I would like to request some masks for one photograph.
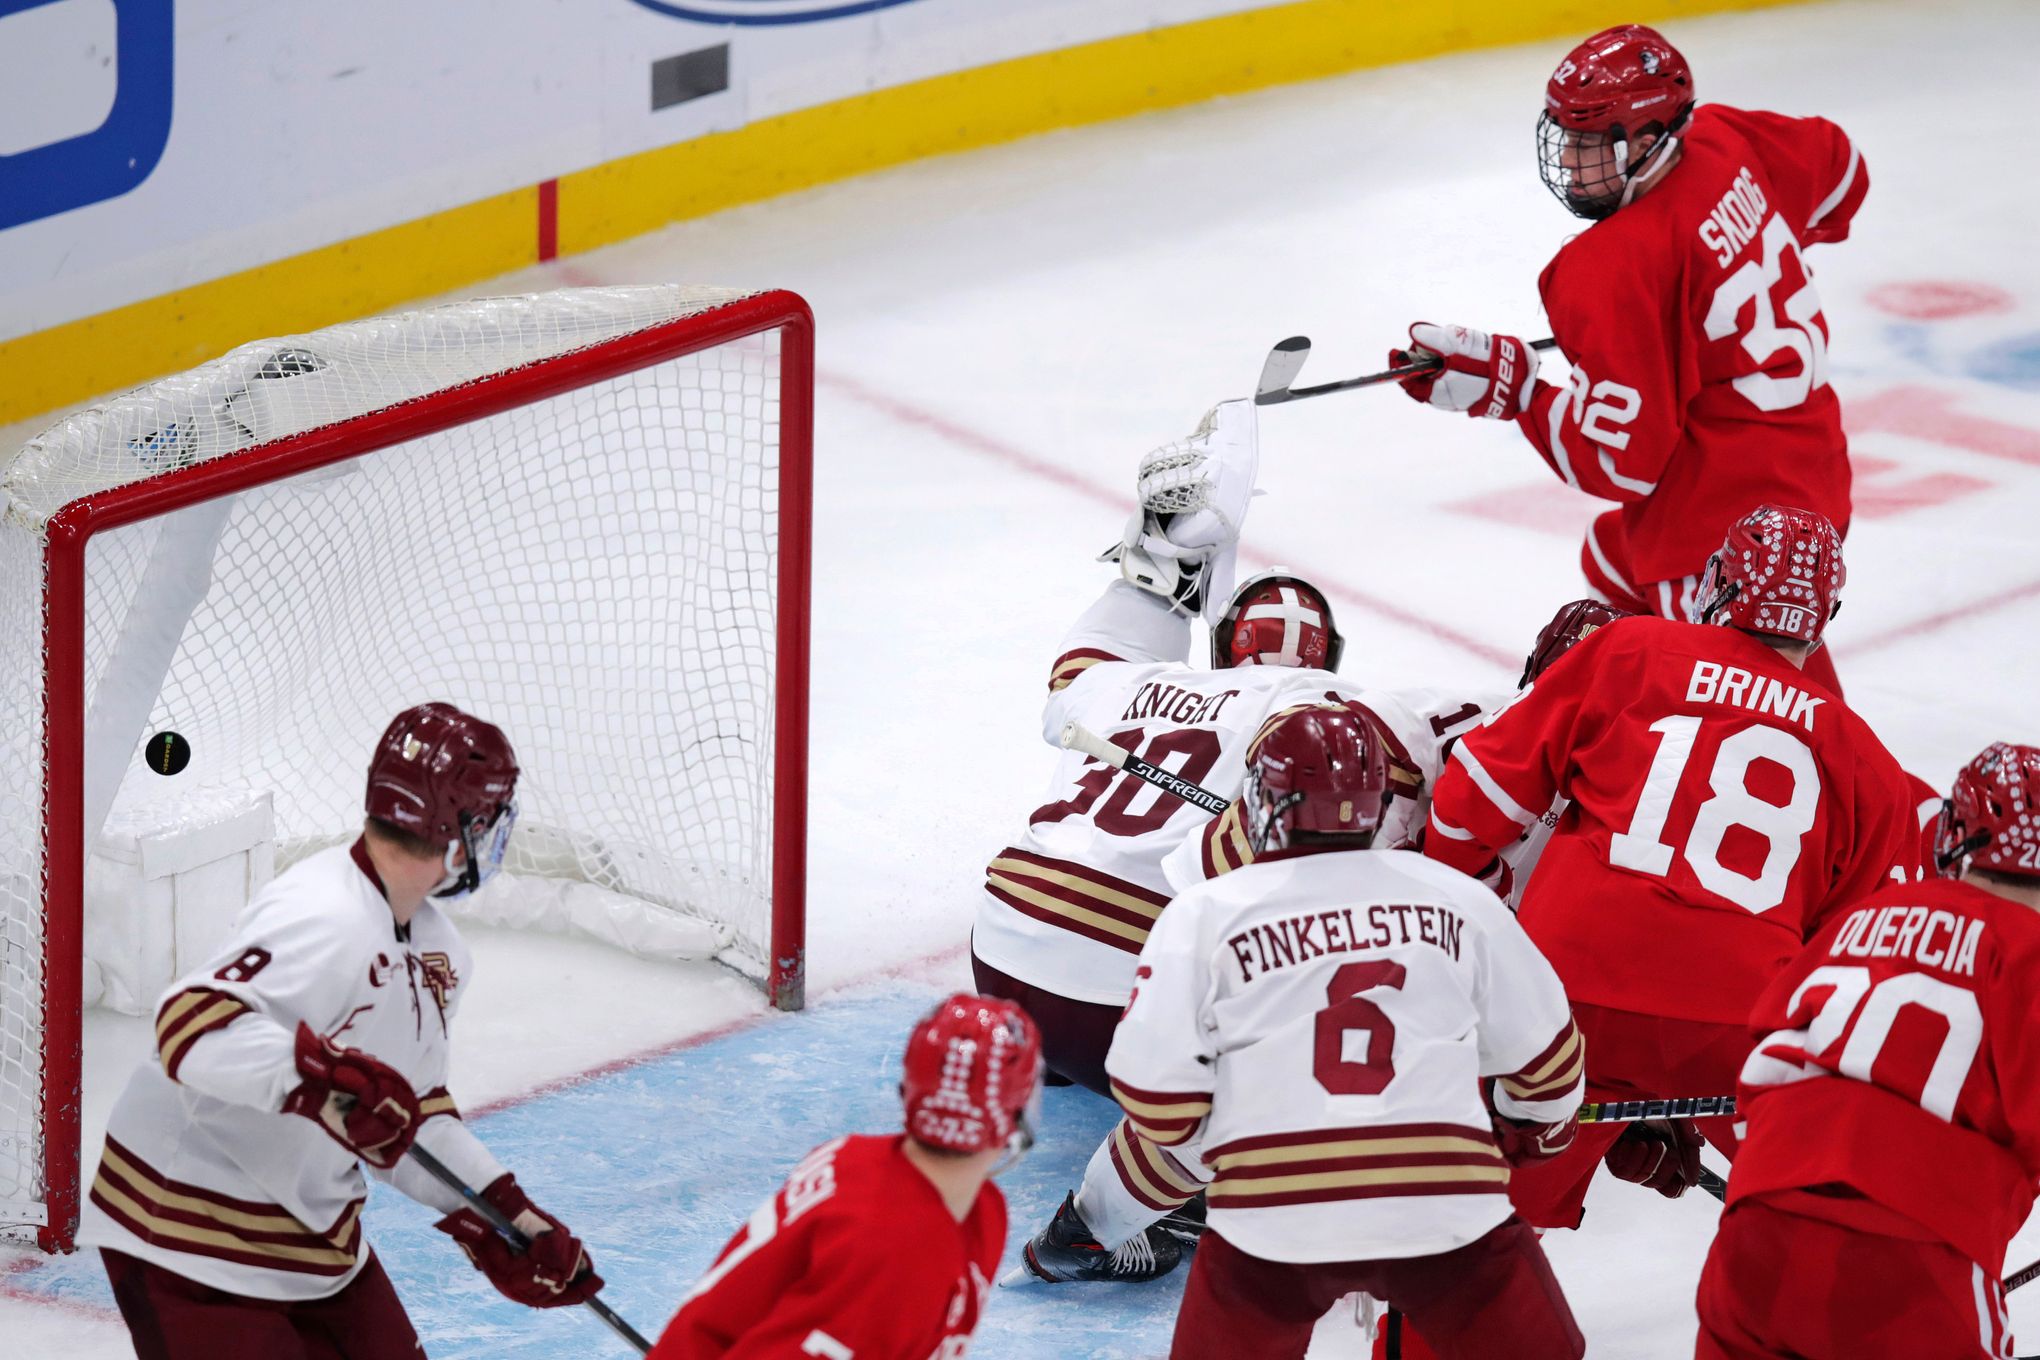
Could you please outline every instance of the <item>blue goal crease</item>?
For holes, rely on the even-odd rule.
[[[538,1202],[581,1234],[605,1280],[604,1300],[643,1333],[656,1338],[679,1301],[737,1227],[811,1147],[843,1132],[897,1130],[899,1063],[906,1033],[936,995],[914,988],[830,1002],[473,1118],[474,1128]],[[500,1298],[446,1236],[432,1229],[433,1212],[376,1183],[366,1211],[367,1232],[434,1360],[547,1360],[568,1353],[592,1359],[629,1350],[584,1309],[534,1312]],[[1186,1267],[1152,1285],[1039,1285],[994,1291],[970,1354],[999,1360],[1130,1360],[1166,1353]],[[1046,1222],[1118,1115],[1107,1101],[1078,1087],[1045,1091],[1041,1142],[1001,1180],[1012,1216],[1004,1271],[1017,1262],[1020,1245]],[[10,1289],[113,1308],[96,1253],[82,1252],[16,1275]],[[913,1250],[879,1225],[866,1255],[841,1268],[884,1272],[896,1253]]]

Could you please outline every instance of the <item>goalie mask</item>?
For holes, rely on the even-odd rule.
[[[1632,24],[1603,30],[1569,52],[1549,80],[1537,131],[1540,178],[1573,215],[1590,220],[1604,219],[1631,200],[1638,175],[1670,153],[1695,106],[1693,79],[1684,57],[1654,29]],[[1656,137],[1650,147],[1638,153],[1636,143],[1647,134]]]
[[[1337,670],[1343,651],[1343,638],[1337,630],[1329,604],[1322,592],[1299,576],[1278,568],[1253,576],[1239,586],[1211,631],[1213,670],[1255,664]]]
[[[1271,718],[1248,748],[1243,795],[1249,844],[1256,856],[1292,847],[1297,832],[1351,835],[1379,830],[1390,794],[1387,757],[1378,733],[1361,717],[1341,706],[1315,704],[1290,708]]]
[[[1039,1032],[1022,1008],[1008,1001],[959,992],[943,1000],[916,1025],[907,1043],[901,1088],[907,1134],[920,1143],[954,1153],[968,1154],[1004,1148],[1016,1156],[1033,1144],[1037,1121],[1043,1064]]]
[[[426,703],[398,714],[378,742],[369,767],[365,814],[416,837],[444,846],[445,877],[433,892],[442,898],[465,896],[490,879],[502,866],[516,815],[514,796],[519,766],[502,730],[447,703]]]
[[[1945,802],[1936,834],[1935,856],[1937,868],[1944,874],[1958,874],[1964,862],[1974,868],[2040,883],[2040,748],[2000,742],[1991,745],[1958,774],[1950,799]]]

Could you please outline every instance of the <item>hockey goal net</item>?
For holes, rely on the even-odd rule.
[[[357,832],[370,747],[395,712],[423,700],[449,700],[502,726],[520,759],[519,822],[507,871],[469,906],[491,920],[562,919],[641,953],[715,956],[760,980],[778,1006],[798,1007],[803,986],[803,851],[812,319],[794,294],[652,285],[465,302],[256,343],[68,418],[0,465],[0,1190],[0,1224],[68,1249],[79,1203],[81,1014],[96,965],[83,956],[86,860],[109,825],[146,807],[195,808],[223,790],[247,791],[273,808],[274,867]]]

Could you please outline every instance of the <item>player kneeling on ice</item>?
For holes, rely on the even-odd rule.
[[[1114,1092],[1142,1135],[1161,1146],[1193,1147],[1213,1173],[1208,1230],[1197,1253],[1171,1347],[1173,1358],[1303,1357],[1316,1321],[1343,1296],[1359,1290],[1401,1308],[1448,1358],[1545,1360],[1583,1355],[1583,1341],[1532,1231],[1510,1212],[1510,1165],[1554,1155],[1573,1138],[1582,1085],[1582,1045],[1557,978],[1496,896],[1472,879],[1407,851],[1372,849],[1388,785],[1387,762],[1375,731],[1342,707],[1310,706],[1282,715],[1258,743],[1243,795],[1256,862],[1180,894],[1161,917],[1141,953],[1137,989],[1107,1056]]]
[[[839,1137],[814,1149],[726,1245],[650,1352],[651,1360],[718,1360],[722,1357],[817,1357],[821,1360],[955,1360],[963,1355],[981,1314],[1007,1235],[1006,1201],[990,1178],[1030,1147],[1042,1073],[1039,1033],[1019,1006],[961,992],[944,1000],[916,1025],[907,1042],[901,1091],[906,1127],[903,1135]]]
[[[1419,796],[1440,770],[1443,742],[1472,726],[1502,695],[1477,701],[1425,691],[1372,692],[1334,675],[1344,645],[1325,594],[1303,578],[1277,569],[1230,589],[1234,544],[1250,503],[1258,459],[1253,404],[1235,400],[1215,407],[1192,437],[1146,454],[1139,473],[1139,502],[1122,543],[1107,552],[1123,575],[1075,624],[1051,670],[1042,734],[1055,745],[1071,721],[1224,801],[1236,796],[1244,771],[1241,755],[1270,714],[1303,700],[1341,699],[1377,727],[1389,752],[1396,799],[1385,839],[1414,835],[1424,825]],[[1137,955],[1155,918],[1180,886],[1251,858],[1237,807],[1219,816],[1073,748],[1062,755],[1046,798],[1014,842],[991,860],[973,934],[974,973],[980,990],[1021,1003],[1041,1027],[1046,1065],[1060,1080],[1109,1095],[1103,1059],[1131,990]],[[1202,1229],[1194,1206],[1177,1211],[1202,1190],[1203,1176],[1121,1126],[1100,1150],[1084,1183],[1027,1250],[1027,1267],[1040,1279],[1140,1282],[1169,1272],[1180,1260],[1181,1242]],[[1192,617],[1201,614],[1211,628],[1209,666],[1190,665]]]
[[[538,1208],[464,1124],[447,1090],[451,1024],[472,972],[467,947],[432,899],[466,895],[500,868],[515,817],[516,760],[502,731],[447,704],[424,704],[396,716],[370,761],[364,832],[350,845],[317,852],[278,876],[247,906],[216,958],[172,987],[157,1011],[156,1054],[134,1073],[115,1105],[78,1239],[99,1249],[141,1360],[219,1360],[223,1357],[339,1357],[343,1360],[413,1360],[423,1351],[393,1287],[365,1240],[359,1219],[367,1191],[361,1167],[446,1216],[439,1222],[506,1296],[537,1308],[584,1302],[602,1286],[577,1238]],[[404,1155],[414,1142],[461,1176],[533,1240],[528,1253],[513,1252],[458,1196]]]
[[[1701,1360],[1991,1360],[2013,1354],[2001,1281],[2007,1244],[2032,1209],[2040,1166],[2040,950],[2040,748],[1999,743],[1961,770],[1943,815],[1939,861],[1954,877],[1886,888],[1834,915],[1758,1001],[1749,1024],[1758,1041],[1742,1072],[1739,1100],[1747,1130],[1699,1292]]]

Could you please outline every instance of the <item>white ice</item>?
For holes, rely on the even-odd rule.
[[[1118,533],[1139,453],[1190,428],[1206,405],[1248,391],[1269,344],[1300,332],[1318,343],[1304,382],[1371,370],[1418,317],[1540,335],[1536,273],[1576,225],[1537,183],[1530,139],[1541,87],[1562,42],[1350,75],[924,163],[748,207],[497,281],[477,293],[648,279],[787,286],[806,295],[819,317],[810,996],[899,976],[923,985],[967,980],[965,943],[984,864],[1039,795],[1052,760],[1037,738],[1043,677],[1063,629],[1106,579],[1091,557]],[[1906,765],[1939,785],[1987,740],[2040,738],[2031,708],[2040,650],[2040,268],[2029,245],[2040,196],[2023,147],[2040,6],[1879,0],[1791,8],[1672,24],[1706,99],[1836,118],[1860,143],[1874,182],[1851,242],[1813,252],[1832,333],[1833,383],[1851,410],[1899,387],[1971,420],[1962,439],[1859,430],[1857,456],[1893,465],[1864,478],[1910,508],[1858,520],[1850,539],[1848,606],[1830,634],[1850,699]],[[1277,408],[1263,416],[1265,498],[1256,504],[1244,566],[1280,560],[1329,578],[1349,641],[1347,669],[1382,684],[1502,684],[1551,606],[1578,593],[1577,531],[1595,506],[1562,490],[1514,430],[1426,411],[1385,390]],[[482,932],[477,986],[457,1039],[463,1103],[477,1104],[756,1014],[758,994],[720,968],[643,964],[592,946]],[[1714,1208],[1697,1194],[1674,1204],[1619,1185],[1598,1190],[1587,1229],[1549,1246],[1596,1357],[1642,1360],[1691,1354],[1693,1291]],[[100,1360],[130,1353],[115,1322],[26,1300],[3,1285],[25,1258],[0,1253],[0,1354]],[[1922,279],[1990,284],[2008,297],[2000,311],[1905,325],[1871,305],[1873,289]],[[141,1024],[94,1014],[88,1026],[88,1167],[108,1102],[145,1039]],[[1549,514],[1551,528],[1516,527],[1447,507],[1493,493]],[[2014,1324],[2040,1332],[2039,1290],[2015,1297]],[[1326,1327],[1317,1353],[1349,1351],[1351,1329]],[[2040,1255],[2040,1233],[2028,1232],[2011,1263]]]

